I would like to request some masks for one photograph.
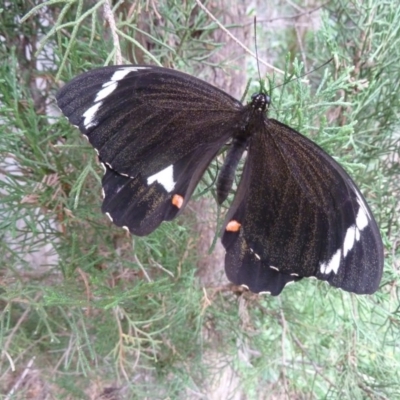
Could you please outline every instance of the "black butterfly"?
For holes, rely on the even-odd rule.
[[[80,75],[64,86],[57,95],[58,105],[70,122],[78,127],[97,151],[106,171],[102,181],[104,196],[102,209],[117,226],[125,226],[133,235],[148,235],[165,220],[172,220],[183,210],[207,167],[223,146],[231,140],[231,145],[217,181],[217,196],[219,204],[225,200],[231,188],[236,167],[244,151],[248,153],[240,183],[224,224],[222,242],[226,250],[225,265],[226,274],[233,283],[246,286],[253,292],[268,292],[277,296],[286,284],[307,277],[315,277],[350,292],[369,294],[377,290],[383,270],[383,246],[379,230],[369,207],[353,181],[337,162],[315,144],[291,128],[265,115],[271,100],[265,92],[253,95],[250,103],[244,106],[225,92],[197,78],[174,70],[146,65],[101,67]]]

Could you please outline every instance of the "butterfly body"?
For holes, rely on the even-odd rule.
[[[77,77],[62,88],[57,97],[59,107],[72,123],[77,126],[95,148],[106,170],[102,183],[105,197],[102,208],[118,226],[124,226],[135,235],[148,235],[163,221],[175,218],[184,208],[206,168],[224,145],[231,143],[217,181],[217,199],[220,204],[226,199],[231,190],[237,166],[245,151],[247,155],[241,179],[224,224],[222,242],[226,250],[225,267],[228,278],[236,284],[244,285],[254,292],[268,292],[277,296],[289,282],[313,276],[343,289],[357,293],[372,293],[377,289],[383,269],[383,247],[378,227],[367,204],[355,184],[338,163],[315,144],[288,126],[266,116],[270,100],[266,93],[256,93],[245,106],[224,92],[205,82],[184,73],[164,68],[143,65],[106,67],[90,71]]]

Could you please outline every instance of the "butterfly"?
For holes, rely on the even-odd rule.
[[[102,184],[104,197],[102,209],[117,226],[124,227],[136,236],[148,235],[164,221],[172,220],[182,212],[206,169],[223,147],[230,142],[229,149],[218,176],[216,190],[218,203],[223,204],[231,190],[239,160],[247,150],[247,156],[239,183],[222,229],[222,243],[226,250],[225,269],[228,279],[235,284],[244,286],[254,293],[267,292],[277,296],[287,284],[308,277],[315,277],[343,290],[360,294],[370,294],[376,291],[381,279],[384,259],[382,239],[377,224],[367,203],[352,179],[336,161],[317,145],[290,127],[266,115],[271,101],[268,94],[262,91],[253,95],[248,104],[244,105],[223,91],[195,77],[175,70],[149,65],[124,65],[98,68],[79,75],[64,86],[56,95],[58,106],[71,124],[77,126],[96,150],[105,170]]]

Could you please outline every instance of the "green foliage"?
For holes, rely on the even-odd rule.
[[[342,163],[362,189],[380,225],[386,249],[385,272],[380,290],[374,296],[354,296],[310,279],[287,287],[279,298],[242,294],[238,296],[226,287],[201,287],[196,276],[196,262],[205,255],[196,253],[196,223],[188,217],[164,225],[146,238],[133,238],[107,221],[100,211],[101,172],[92,149],[55,109],[53,96],[60,84],[85,70],[112,62],[118,54],[108,23],[104,25],[103,8],[106,1],[93,2],[49,0],[30,9],[22,2],[7,2],[0,10],[0,213],[2,268],[0,274],[0,349],[0,391],[10,398],[29,398],[31,386],[19,383],[13,370],[21,377],[30,361],[42,393],[50,393],[55,398],[93,398],[113,392],[119,398],[212,398],[217,386],[225,386],[224,398],[239,394],[249,399],[272,398],[387,399],[400,398],[398,384],[400,377],[397,247],[398,237],[399,152],[400,76],[400,10],[396,1],[344,2],[333,0],[309,15],[317,15],[320,27],[295,30],[295,23],[276,25],[271,21],[259,25],[259,44],[263,42],[274,62],[285,74],[267,74],[273,105],[270,115],[308,135]],[[148,2],[115,2],[113,10],[124,63],[155,63],[190,72],[215,64],[211,56],[226,45],[214,39],[218,26],[193,1],[163,0],[147,9]],[[215,171],[211,169],[198,193],[208,196]],[[250,94],[259,84],[253,63],[249,66]],[[333,62],[302,78],[283,84],[332,58]],[[292,15],[298,12],[277,4],[278,15]],[[223,69],[235,62],[224,60]]]

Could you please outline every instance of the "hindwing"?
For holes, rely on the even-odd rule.
[[[207,149],[203,146],[200,147],[187,156],[153,176],[145,178],[140,174],[133,177],[122,175],[105,165],[106,172],[102,180],[104,196],[102,211],[108,215],[116,225],[125,227],[133,234],[141,236],[151,233],[163,221],[169,221],[175,218],[186,205],[204,172],[208,165],[216,155],[219,147]]]

